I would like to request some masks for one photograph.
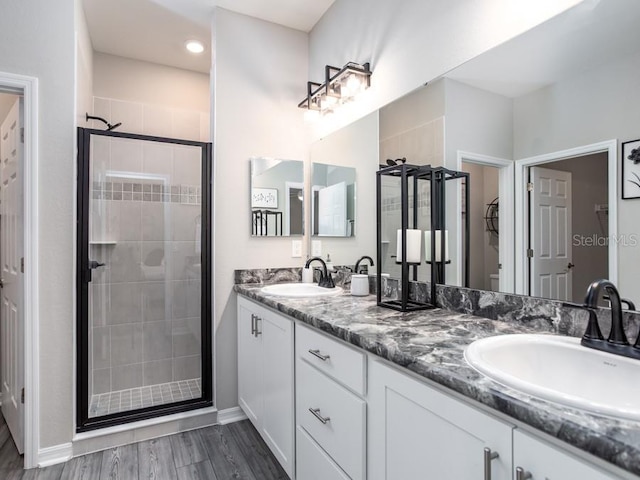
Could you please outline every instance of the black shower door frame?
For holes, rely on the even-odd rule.
[[[211,265],[212,150],[212,143],[102,130],[77,128],[77,252],[76,291],[77,306],[76,338],[77,360],[76,417],[76,429],[78,433],[213,406],[212,344]],[[91,277],[91,269],[89,264],[90,188],[90,149],[92,136],[100,136],[199,147],[201,151],[202,224],[201,233],[201,365],[202,396],[198,398],[123,412],[94,417],[89,417],[89,357],[90,353],[89,336],[89,285]]]

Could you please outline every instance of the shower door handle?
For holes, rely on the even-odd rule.
[[[94,260],[89,260],[88,262],[87,277],[87,282],[91,282],[92,280],[92,270],[101,267],[105,266],[105,264]]]

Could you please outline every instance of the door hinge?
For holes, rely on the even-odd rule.
[[[24,273],[24,257],[21,257],[20,264],[21,273]]]
[[[533,249],[528,249],[527,252],[527,257],[529,258],[533,258],[534,254]]]
[[[24,404],[25,402],[25,388],[23,387],[21,391],[21,403]]]
[[[534,190],[534,186],[532,182],[528,182],[527,185],[527,190],[528,192],[532,192]]]
[[[20,130],[20,139],[21,143],[24,143],[24,127],[21,127]]]

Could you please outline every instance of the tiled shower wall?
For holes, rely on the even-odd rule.
[[[200,316],[201,276],[200,260],[201,204],[201,150],[195,147],[94,136],[92,140],[90,256],[106,266],[94,270],[90,288],[91,356],[92,386],[90,395],[168,382],[201,378],[201,320]],[[191,133],[179,135],[174,126],[176,117],[185,116],[185,111],[166,116],[164,131],[155,123],[150,132],[127,126],[128,115],[111,116],[111,123],[123,121],[120,131],[170,136],[199,140],[200,133],[193,122]],[[121,112],[130,106],[130,116],[139,109],[144,119],[145,106],[127,102],[109,101],[112,107],[116,103]],[[191,119],[200,118],[197,111]]]

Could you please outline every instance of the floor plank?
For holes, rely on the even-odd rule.
[[[161,438],[149,440],[138,444],[138,453],[139,479],[160,480],[175,480],[177,476],[171,444],[171,441],[166,436]]]
[[[230,432],[227,426],[217,425],[200,430],[208,454],[216,474],[219,479],[234,479],[257,480],[255,476],[249,467],[245,458],[237,443]]]
[[[0,449],[0,472],[4,471],[8,471],[17,469],[22,469],[23,465],[23,461],[17,450],[15,444],[12,439],[8,439],[3,445]]]
[[[288,475],[277,460],[273,455],[259,434],[249,421],[244,421],[232,423],[227,426],[245,456],[247,462],[253,473],[257,478],[267,480],[283,480],[288,479]]]
[[[44,468],[36,468],[23,471],[24,473],[21,480],[61,480],[65,464],[59,464]]]
[[[98,452],[92,454],[76,457],[65,463],[62,473],[62,477],[66,480],[95,480],[99,478],[102,461],[102,453]]]
[[[218,480],[214,470],[210,461],[206,459],[206,461],[195,463],[177,468],[177,476],[178,480]]]
[[[102,452],[102,461],[100,475],[100,480],[138,480],[138,449],[136,444],[132,444],[109,449]]]
[[[198,431],[189,431],[170,436],[176,467],[181,467],[202,462],[208,459],[206,448],[205,448],[202,437]]]

